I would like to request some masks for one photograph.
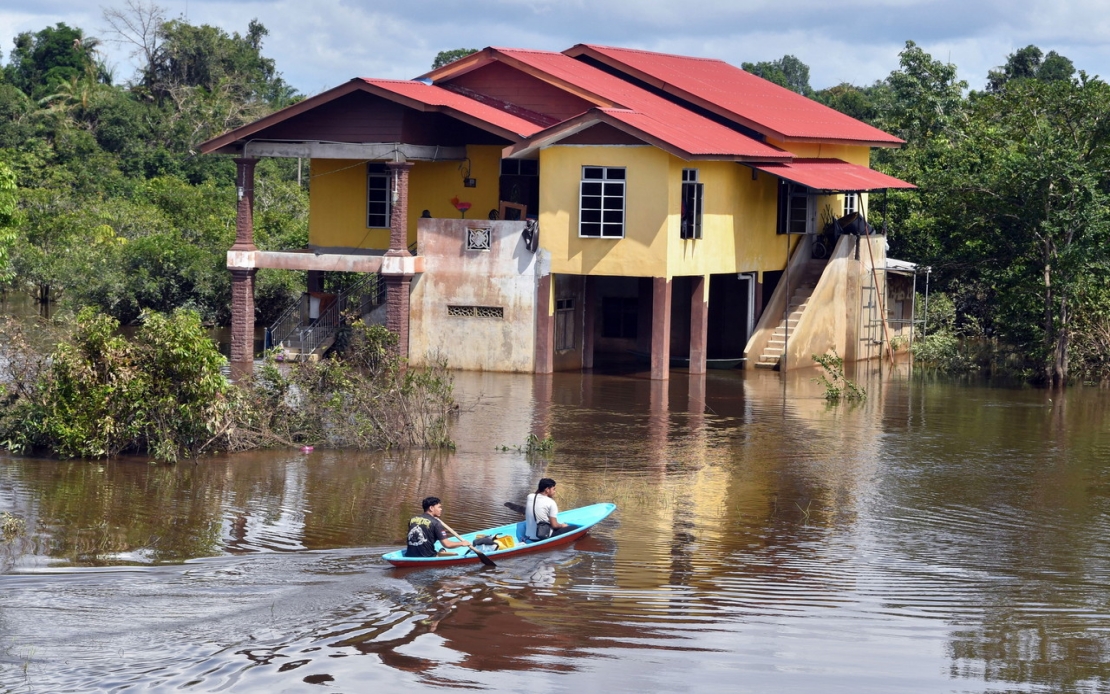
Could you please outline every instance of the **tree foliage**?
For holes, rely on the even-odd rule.
[[[811,96],[815,93],[810,85],[809,76],[809,66],[795,56],[788,54],[777,60],[752,63],[745,62],[740,65],[744,70],[805,96]]]
[[[165,18],[162,8],[132,0],[124,8],[105,11],[109,40],[133,45],[137,77],[126,86],[113,85],[105,77],[95,39],[62,24],[18,37],[0,89],[0,278],[7,288],[28,290],[43,301],[55,302],[74,311],[94,305],[126,325],[136,324],[145,310],[170,312],[179,307],[191,307],[209,324],[225,323],[229,316],[230,282],[225,265],[235,221],[234,166],[227,158],[197,155],[196,148],[201,141],[260,116],[297,98],[262,51],[266,28],[253,20],[242,34]],[[283,161],[266,160],[258,167],[256,185],[256,243],[262,248],[299,248],[307,244],[307,190],[297,183],[296,169]],[[266,273],[259,281],[259,320],[270,321],[299,294],[298,273]],[[5,217],[4,202],[15,205]]]
[[[462,58],[477,52],[479,49],[462,48],[448,50],[440,51],[435,57],[431,66],[433,70],[437,69]]]

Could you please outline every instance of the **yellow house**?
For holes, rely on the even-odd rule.
[[[868,358],[886,341],[882,298],[884,243],[865,222],[868,192],[912,186],[868,168],[870,148],[899,146],[899,139],[720,61],[581,44],[563,52],[488,48],[411,81],[357,79],[204,144],[203,151],[237,154],[241,184],[239,234],[227,260],[233,275],[233,363],[254,358],[247,331],[253,330],[253,273],[259,266],[309,270],[310,293],[322,271],[369,272],[386,289],[385,306],[371,313],[400,335],[400,348],[414,365],[442,357],[457,368],[535,372],[590,368],[600,361],[633,357],[648,360],[653,378],[666,379],[673,362],[699,373],[714,365],[782,368],[799,365],[802,356],[835,348],[848,359]],[[296,156],[311,160],[310,248],[263,253],[252,246],[253,163],[261,156]],[[321,302],[296,328],[323,335],[337,324]],[[329,303],[336,316],[345,299]]]

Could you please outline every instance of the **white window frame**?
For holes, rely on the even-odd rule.
[[[859,193],[852,192],[850,193],[844,193],[843,200],[843,217],[859,210]]]
[[[627,191],[626,167],[617,167],[582,165],[579,195],[579,217],[578,232],[579,238],[610,239],[624,238],[625,234]],[[619,211],[616,207],[607,207],[605,202],[620,199]],[[598,233],[584,233],[584,227],[592,228],[595,224],[598,228]],[[593,212],[597,212],[597,220],[586,220],[587,215],[591,217]],[[613,218],[619,213],[619,221],[606,221],[606,217]],[[599,186],[595,195],[594,186]],[[615,230],[620,233],[607,233]],[[587,207],[587,198],[591,203]]]

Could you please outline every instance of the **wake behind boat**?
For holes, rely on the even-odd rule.
[[[511,537],[515,543],[513,547],[502,549],[480,547],[483,554],[499,559],[526,553],[567,545],[586,535],[590,528],[605,519],[617,508],[613,503],[600,503],[557,513],[560,521],[578,527],[574,530],[536,542],[526,542],[524,538],[526,522],[522,521],[460,535],[472,544],[479,535],[493,536],[498,535]],[[448,566],[478,563],[480,558],[465,548],[457,548],[454,556],[412,557],[405,556],[405,549],[390,552],[383,555],[384,559],[395,566],[402,567]]]

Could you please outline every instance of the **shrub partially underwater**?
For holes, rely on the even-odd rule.
[[[52,340],[47,348],[36,346],[17,321],[8,320],[2,326],[6,357],[0,367],[0,444],[13,453],[46,453],[64,457],[106,458],[123,453],[144,453],[164,463],[197,458],[205,453],[298,445],[369,448],[450,446],[446,427],[453,408],[452,379],[443,362],[430,369],[405,369],[391,350],[396,338],[383,328],[355,323],[346,335],[344,355],[314,363],[279,365],[269,357],[256,374],[234,385],[220,373],[225,360],[207,335],[196,313],[146,314],[134,339],[123,337],[114,319],[87,309],[79,314],[70,332]]]

